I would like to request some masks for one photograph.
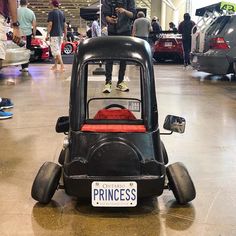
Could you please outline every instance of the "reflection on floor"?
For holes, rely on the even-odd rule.
[[[180,65],[155,65],[156,84],[159,113],[160,128],[167,114],[173,114],[185,117],[187,121],[185,133],[162,137],[169,155],[170,162],[181,161],[186,165],[194,181],[197,192],[197,197],[192,203],[186,206],[180,206],[175,203],[173,193],[166,190],[158,199],[146,199],[140,202],[137,208],[131,209],[106,209],[92,208],[88,202],[79,201],[66,195],[62,190],[57,191],[50,204],[46,206],[39,205],[31,198],[30,193],[32,182],[40,166],[46,161],[56,162],[61,149],[64,136],[55,132],[55,123],[58,117],[68,114],[69,92],[71,65],[66,65],[66,73],[56,73],[49,70],[50,65],[32,64],[29,73],[24,74],[19,72],[19,68],[6,68],[1,71],[0,82],[0,96],[12,98],[16,106],[11,110],[14,114],[13,119],[0,121],[0,186],[1,190],[0,199],[0,235],[115,235],[138,235],[153,236],[164,235],[223,236],[236,235],[236,188],[234,184],[236,180],[236,161],[235,157],[236,149],[236,106],[235,99],[236,83],[228,81],[203,79],[199,73],[183,70]],[[100,92],[103,86],[103,82],[98,82],[96,92]],[[135,94],[135,90],[130,76],[130,92]]]

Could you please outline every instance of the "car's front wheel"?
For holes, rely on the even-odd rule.
[[[32,198],[39,202],[40,203],[44,204],[48,204],[52,198],[59,184],[59,182],[61,175],[61,167],[58,165],[52,162],[45,162],[41,167],[38,172],[36,176],[32,186],[31,193]]]
[[[168,184],[169,188],[172,190],[177,202],[180,204],[186,204],[191,201],[196,197],[196,191],[194,185],[190,176],[186,168],[183,163],[179,162],[167,166],[166,171],[169,183]]]

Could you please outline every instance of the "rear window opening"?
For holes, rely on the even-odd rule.
[[[84,125],[81,127],[81,131],[88,132],[145,132],[146,130],[143,119],[143,112],[142,79],[144,75],[144,70],[142,65],[132,61],[126,61],[126,67],[124,81],[129,87],[131,91],[127,92],[120,91],[117,89],[117,85],[119,74],[119,70],[121,61],[113,61],[111,93],[102,93],[106,78],[105,74],[95,75],[94,73],[97,68],[103,68],[105,73],[106,63],[112,62],[108,60],[106,61],[89,61],[84,67],[84,74],[87,74],[86,108],[86,116]]]
[[[232,16],[222,16],[218,18],[212,23],[212,24],[209,28],[207,32],[207,35],[217,36],[218,35],[221,33],[229,21],[231,17]]]

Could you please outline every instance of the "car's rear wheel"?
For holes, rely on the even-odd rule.
[[[70,44],[66,44],[64,48],[63,53],[67,55],[72,54],[73,50],[73,46]]]
[[[172,190],[174,195],[176,199],[179,204],[186,204],[191,201],[196,197],[196,191],[194,185],[190,176],[186,168],[183,163],[179,162],[167,166],[166,171],[169,183],[168,184],[169,188]]]
[[[161,145],[162,153],[165,166],[167,163],[168,165],[168,155],[165,147],[163,142],[161,140]]]
[[[231,76],[231,80],[236,80],[236,58],[235,61],[233,63],[233,75]]]
[[[64,149],[62,149],[59,156],[58,161],[59,164],[64,165],[65,158],[65,154],[66,150]]]
[[[51,200],[59,184],[59,182],[61,175],[61,167],[58,165],[52,162],[45,162],[41,167],[38,172],[36,176],[32,186],[31,193],[32,198],[33,198],[40,203],[44,204],[48,204]]]

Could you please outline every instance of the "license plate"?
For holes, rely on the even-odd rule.
[[[97,207],[135,207],[137,204],[137,183],[133,181],[131,182],[106,182],[94,181],[92,184],[92,206]]]
[[[172,42],[165,42],[164,45],[166,47],[172,47]]]

